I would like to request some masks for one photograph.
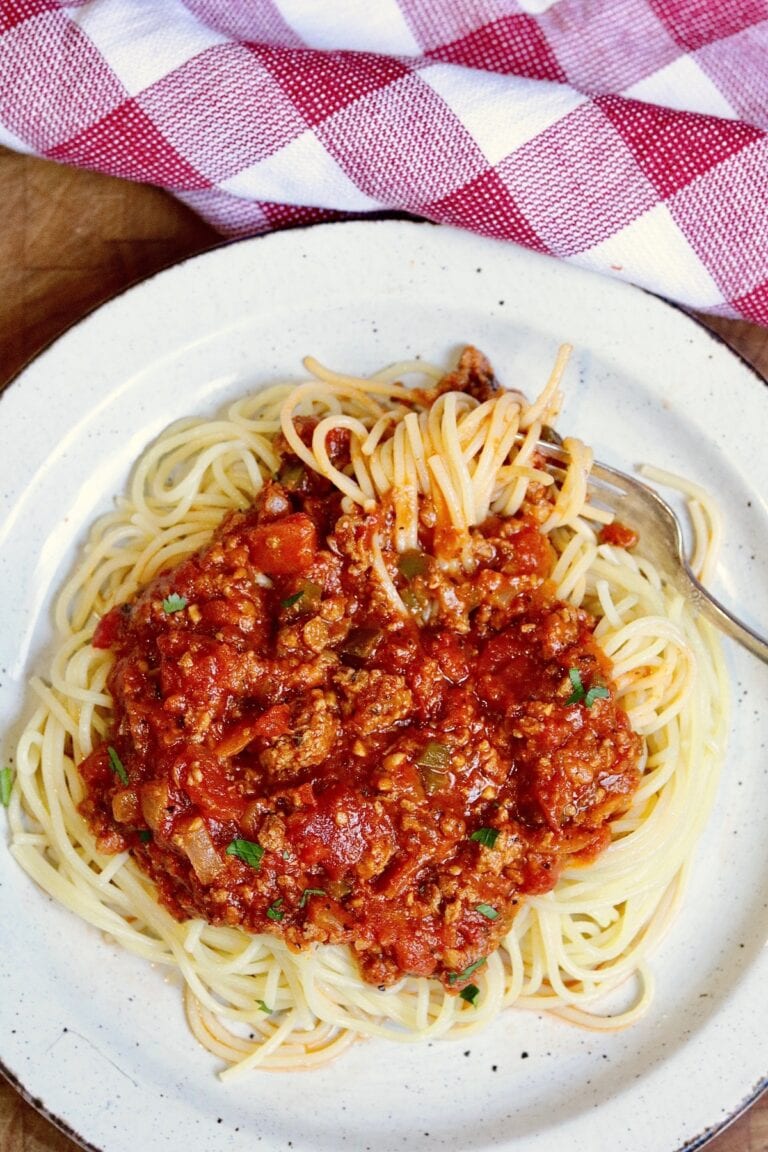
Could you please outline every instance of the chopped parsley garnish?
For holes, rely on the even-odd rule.
[[[573,690],[565,702],[568,705],[582,701],[586,694],[581,678],[580,671],[576,668],[571,668],[568,673],[572,686]]]
[[[147,829],[143,829],[138,831],[138,836],[139,840],[143,843],[147,843],[151,842],[152,838],[152,832]]]
[[[462,981],[471,975],[478,969],[486,963],[487,957],[482,957],[471,964],[460,973],[450,973],[448,977],[449,983],[452,984]]]
[[[108,753],[111,769],[124,785],[129,785],[129,779],[128,774],[115,748],[111,744],[108,748]]]
[[[13,770],[9,767],[3,767],[0,771],[0,804],[5,807],[9,806],[13,781]]]
[[[481,903],[476,906],[477,912],[490,920],[496,920],[499,916],[499,912],[492,906],[486,903]]]
[[[573,689],[566,701],[566,705],[583,702],[586,708],[591,708],[596,699],[609,698],[610,692],[605,685],[597,684],[586,690],[583,684],[579,670],[575,668],[571,668],[568,673]]]
[[[488,848],[493,848],[499,835],[499,830],[489,827],[481,827],[471,834],[470,839]]]
[[[468,984],[459,994],[461,999],[467,1002],[475,1008],[477,1005],[477,999],[481,990],[474,984]]]
[[[262,999],[257,999],[257,1005],[261,1011],[267,1014],[271,1014],[272,1010],[266,1004]]]
[[[283,900],[282,898],[278,898],[274,903],[267,908],[266,913],[267,918],[276,922],[283,921],[284,913],[281,907]]]
[[[299,902],[299,907],[303,909],[311,896],[326,896],[326,891],[318,888],[305,888]]]
[[[305,591],[303,589],[281,601],[281,606],[285,608],[290,608],[295,604],[305,595]]]
[[[236,838],[228,846],[225,854],[234,856],[255,869],[259,869],[265,850],[261,845],[255,842]]]
[[[172,593],[162,601],[162,605],[163,611],[167,614],[172,614],[181,611],[186,607],[188,602],[185,597],[175,593]]]

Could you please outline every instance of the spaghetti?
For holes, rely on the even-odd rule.
[[[369,379],[339,376],[308,360],[314,378],[301,386],[269,388],[232,406],[224,419],[178,423],[148,449],[136,467],[128,496],[94,527],[83,561],[60,595],[55,618],[63,638],[47,683],[32,681],[39,702],[17,749],[18,786],[11,803],[14,855],[49,893],[126,947],[181,972],[192,1031],[236,1076],[254,1066],[288,1068],[324,1062],[362,1034],[409,1041],[476,1030],[509,1005],[541,1008],[592,1027],[619,1027],[645,1011],[653,989],[644,959],[673,913],[714,789],[724,726],[724,673],[709,630],[639,554],[599,540],[603,515],[588,504],[589,449],[566,439],[570,464],[557,480],[536,453],[536,441],[558,413],[565,349],[541,395],[529,406],[518,393],[499,390],[483,357],[468,349],[454,374],[408,363]],[[421,803],[409,837],[384,843],[403,811],[386,806],[397,780],[379,788],[377,827],[362,838],[380,868],[355,889],[348,870],[330,868],[330,839],[300,812],[301,843],[283,837],[300,801],[281,797],[280,831],[219,792],[215,821],[166,824],[169,794],[132,787],[134,745],[119,744],[135,716],[113,693],[138,632],[155,614],[161,645],[198,644],[205,621],[187,580],[210,580],[205,558],[245,545],[259,575],[251,602],[278,613],[280,644],[307,643],[353,667],[328,673],[355,729],[356,756],[417,769],[407,803]],[[595,746],[613,742],[612,761],[568,794],[535,780],[535,842],[526,855],[506,846],[524,840],[525,794],[514,810],[501,782],[482,804],[457,737],[396,745],[414,734],[413,680],[401,685],[392,671],[362,722],[358,672],[385,674],[340,624],[352,613],[352,594],[384,619],[421,636],[480,636],[485,654],[466,681],[443,664],[438,670],[464,708],[486,682],[484,708],[512,715],[513,701],[496,698],[513,665],[487,655],[517,620],[540,646],[553,645],[552,699],[532,691],[538,710],[554,709]],[[437,793],[441,819],[451,818],[453,889],[429,857],[443,951],[425,934],[421,954],[397,952],[382,910],[408,895],[426,901],[425,856],[414,855],[422,886],[388,889],[406,868],[401,855],[434,814]],[[279,696],[274,663],[255,672],[278,695],[260,704],[258,731],[243,721],[218,756],[234,763],[250,746],[278,777],[297,757],[285,756],[286,725],[307,734],[311,769],[348,737],[334,727],[328,747],[292,706],[298,688]],[[331,501],[338,514],[327,526],[331,557],[342,555],[346,610],[328,606],[331,579],[309,545]],[[239,915],[228,877],[243,887],[249,866],[269,924]],[[632,1001],[603,1016],[604,995],[630,983]],[[283,524],[285,555],[270,559],[264,549]],[[330,814],[346,828],[351,804],[347,793]],[[263,854],[301,857],[269,872]],[[557,884],[531,881],[533,870],[558,872]],[[185,873],[168,882],[175,852],[185,859]],[[224,893],[219,916],[205,900],[214,889]],[[448,811],[466,782],[465,811]],[[148,702],[133,682],[126,698]],[[424,904],[408,928],[429,920]],[[517,822],[511,838],[499,810]],[[381,720],[383,694],[395,712]],[[351,913],[364,888],[370,903]],[[130,626],[117,605],[132,604]],[[217,644],[230,625],[220,618]],[[401,383],[417,373],[421,388]],[[182,664],[190,649],[172,650]],[[377,905],[369,879],[382,891]]]

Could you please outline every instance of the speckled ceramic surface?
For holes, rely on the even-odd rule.
[[[25,681],[32,670],[44,670],[52,600],[92,519],[122,490],[132,461],[154,434],[181,414],[212,412],[232,397],[266,381],[298,375],[306,352],[341,369],[365,371],[413,354],[441,362],[467,341],[487,351],[504,382],[532,392],[543,382],[559,341],[575,344],[561,425],[592,442],[599,457],[626,467],[643,460],[672,468],[714,488],[728,517],[716,592],[754,625],[768,628],[768,389],[724,347],[678,312],[637,290],[489,241],[433,226],[388,221],[331,225],[232,245],[181,265],[123,295],[81,323],[29,367],[0,400],[0,604],[0,726],[5,764],[24,708]],[[257,1075],[240,1086],[219,1084],[216,1061],[197,1047],[186,1029],[178,988],[139,959],[123,954],[39,893],[0,844],[0,1057],[8,1072],[49,1112],[102,1152],[180,1152],[189,1149],[343,1152],[469,1152],[492,1148],[518,1152],[667,1152],[694,1145],[751,1097],[768,1070],[768,956],[764,948],[768,927],[768,666],[727,644],[734,699],[731,741],[717,806],[700,847],[683,912],[653,960],[658,992],[650,1016],[627,1033],[591,1034],[529,1014],[508,1014],[471,1043],[405,1047],[368,1042],[316,1074]]]

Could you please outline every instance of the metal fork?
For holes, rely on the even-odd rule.
[[[685,555],[682,530],[675,512],[655,490],[635,478],[602,463],[593,463],[589,479],[590,499],[616,514],[616,518],[636,531],[641,539],[643,553],[698,612],[710,622],[768,664],[768,641],[734,615],[704,587],[691,570]],[[567,453],[557,444],[539,441],[536,448],[548,459],[558,463],[567,462]]]

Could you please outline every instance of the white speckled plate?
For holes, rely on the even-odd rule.
[[[534,392],[546,376],[556,345],[565,338],[575,345],[562,424],[593,443],[599,457],[627,466],[642,459],[669,467],[714,488],[728,519],[716,591],[756,626],[768,627],[768,389],[722,345],[680,313],[642,292],[494,242],[430,225],[388,221],[330,225],[231,245],[168,270],[111,302],[69,332],[27,369],[0,400],[3,451],[0,463],[0,724],[7,763],[31,670],[44,670],[51,601],[91,521],[124,486],[131,463],[150,437],[182,414],[214,411],[229,398],[276,377],[299,375],[306,352],[342,369],[364,371],[416,353],[441,362],[466,341],[485,349],[505,382]],[[734,702],[732,738],[717,807],[700,848],[684,910],[653,961],[659,989],[651,1014],[629,1032],[596,1035],[526,1013],[508,1014],[472,1043],[405,1047],[366,1042],[324,1071],[297,1075],[257,1074],[245,1084],[221,1086],[214,1062],[188,1035],[178,990],[137,958],[123,954],[39,893],[0,845],[0,1056],[8,1073],[53,1119],[102,1152],[181,1152],[193,1147],[229,1151],[472,1152],[490,1148],[519,1152],[667,1152],[696,1146],[755,1095],[767,1074],[768,884],[768,667],[728,644]]]

